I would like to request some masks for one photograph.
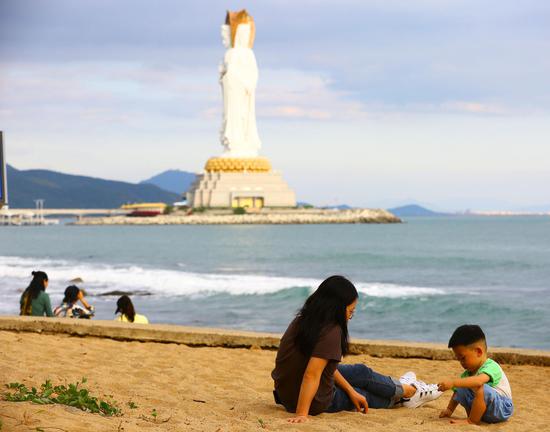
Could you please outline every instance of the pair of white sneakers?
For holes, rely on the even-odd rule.
[[[416,408],[426,403],[434,400],[440,397],[444,393],[438,390],[438,384],[427,384],[422,381],[417,380],[415,372],[409,371],[399,378],[399,383],[410,385],[416,388],[417,390],[411,398],[407,399],[403,399],[403,406],[410,408]]]

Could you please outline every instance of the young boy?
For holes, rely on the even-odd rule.
[[[459,404],[464,407],[468,415],[467,419],[453,419],[450,423],[463,423],[478,424],[482,421],[489,423],[505,422],[513,413],[513,407],[511,389],[507,377],[499,365],[493,360],[487,357],[487,347],[485,335],[479,325],[464,325],[457,328],[449,340],[448,347],[452,349],[456,358],[465,370],[459,379],[446,380],[439,383],[438,387],[440,391],[453,390],[454,394],[445,410],[440,413],[439,418],[450,417]]]

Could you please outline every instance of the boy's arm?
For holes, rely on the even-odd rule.
[[[458,405],[458,403],[452,396],[451,398],[446,409],[442,410],[439,416],[441,418],[445,417],[449,417],[451,416]]]
[[[485,384],[490,381],[490,377],[486,373],[481,373],[480,375],[443,381],[437,384],[440,391],[444,391],[454,388],[452,387],[465,388],[477,388]]]

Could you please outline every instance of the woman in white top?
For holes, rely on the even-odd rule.
[[[121,313],[115,320],[117,321],[137,323],[142,324],[149,324],[148,318],[143,315],[137,314],[135,311],[133,304],[131,300],[127,295],[122,295],[117,301],[117,308],[114,314]]]
[[[64,297],[62,302],[54,311],[54,316],[59,317],[80,318],[89,319],[94,316],[95,310],[93,306],[89,304],[85,298],[82,290],[75,285],[72,285],[67,287],[64,293]],[[79,300],[83,306],[77,305]]]

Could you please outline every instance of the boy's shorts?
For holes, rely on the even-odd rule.
[[[488,423],[496,423],[505,421],[513,414],[513,403],[511,399],[498,393],[495,389],[487,384],[484,384],[484,397],[486,406],[486,410],[482,417],[481,421]],[[456,388],[453,398],[457,402],[464,407],[469,415],[474,397],[474,392],[468,388]]]

